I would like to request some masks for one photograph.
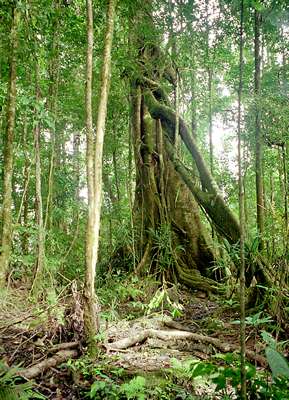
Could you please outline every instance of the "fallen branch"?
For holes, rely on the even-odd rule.
[[[53,352],[58,352],[64,350],[72,349],[76,349],[79,345],[79,342],[67,342],[63,343],[57,344],[53,346],[48,350],[50,353]]]
[[[44,372],[48,369],[52,367],[55,367],[71,358],[75,358],[78,354],[79,353],[75,350],[62,350],[57,353],[52,357],[45,360],[37,364],[30,367],[19,372],[19,375],[27,379],[32,379],[36,377]]]

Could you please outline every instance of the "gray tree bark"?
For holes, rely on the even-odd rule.
[[[96,300],[95,289],[95,283],[96,265],[98,258],[99,237],[102,189],[102,166],[103,148],[108,97],[110,80],[111,64],[111,53],[113,34],[116,0],[109,0],[107,18],[107,25],[105,38],[100,90],[96,129],[95,142],[94,144],[92,118],[92,71],[93,49],[93,21],[92,0],[87,0],[87,39],[88,43],[87,52],[87,62],[86,103],[87,154],[87,173],[88,195],[88,212],[86,242],[86,267],[84,297],[84,322],[85,334],[88,345],[89,352],[93,354],[95,351],[95,337],[99,328],[98,319],[99,307]]]

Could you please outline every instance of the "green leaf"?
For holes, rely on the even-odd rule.
[[[276,342],[272,335],[269,333],[265,331],[262,331],[261,334],[262,338],[269,347],[276,350]]]
[[[97,392],[102,390],[106,387],[107,383],[103,381],[96,381],[91,385],[90,392],[90,397],[92,400],[95,396]]]
[[[260,12],[264,11],[265,10],[265,6],[259,1],[253,1],[252,4],[255,9],[256,10]]]
[[[200,376],[204,376],[208,375],[214,371],[215,367],[215,366],[209,363],[205,363],[205,362],[203,363],[198,363],[198,364],[193,366],[192,371],[192,378],[194,378]]]
[[[284,377],[289,378],[289,367],[287,362],[285,358],[280,353],[273,349],[269,347],[267,347],[265,351],[267,359],[273,375],[273,377]]]

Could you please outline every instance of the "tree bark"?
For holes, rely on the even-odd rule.
[[[16,72],[17,62],[16,55],[18,43],[17,30],[19,18],[19,12],[14,4],[12,11],[12,22],[10,36],[10,64],[7,101],[7,111],[5,135],[4,148],[4,173],[3,188],[2,219],[0,266],[0,287],[5,287],[6,276],[9,266],[9,261],[12,243],[12,188],[13,166],[13,149],[16,107],[16,88],[17,70]]]
[[[194,198],[175,170],[166,145],[167,140],[163,133],[163,128],[159,119],[153,119],[147,107],[146,95],[139,85],[132,88],[132,116],[133,138],[136,166],[136,185],[134,211],[134,221],[137,257],[139,261],[136,271],[141,275],[151,273],[167,281],[173,281],[178,280],[190,287],[201,289],[208,292],[217,290],[217,283],[210,278],[209,266],[214,262],[214,256],[202,225],[196,203]],[[172,134],[174,138],[176,119],[174,114],[173,119]],[[173,139],[171,145],[173,154],[177,151]]]
[[[37,242],[36,263],[36,267],[34,279],[31,290],[34,296],[38,296],[40,292],[41,288],[43,284],[43,275],[45,268],[45,234],[43,216],[43,210],[41,182],[41,167],[40,144],[40,125],[39,116],[36,107],[35,112],[34,140],[35,160],[35,208],[37,227]],[[39,69],[38,60],[36,60],[35,75],[35,96],[36,106],[39,102],[40,98],[39,77]]]
[[[210,166],[210,171],[213,177],[214,165],[213,144],[212,136],[213,132],[213,124],[212,105],[212,88],[213,72],[211,67],[209,67],[208,70],[208,84],[209,104],[208,116],[209,124],[209,146]]]
[[[212,87],[213,73],[213,69],[211,64],[210,43],[210,31],[211,27],[209,25],[210,18],[209,11],[211,5],[209,0],[206,0],[206,5],[205,3],[206,9],[206,55],[208,82],[208,125],[209,147],[209,153],[210,167],[210,171],[213,177],[213,151],[212,130],[213,126],[212,111]],[[212,234],[214,233],[212,230]]]
[[[105,38],[100,90],[96,128],[95,145],[93,140],[92,119],[92,71],[93,49],[93,17],[92,4],[91,0],[87,0],[87,39],[88,43],[87,52],[87,73],[86,96],[86,118],[87,140],[87,172],[88,194],[88,213],[86,243],[86,267],[84,297],[84,314],[85,334],[88,344],[90,353],[95,353],[95,337],[99,329],[98,318],[99,307],[96,302],[95,287],[95,281],[96,265],[98,257],[98,253],[100,222],[102,187],[102,162],[106,115],[110,80],[111,64],[111,53],[115,13],[116,0],[109,0],[107,18],[107,25]]]
[[[195,77],[197,69],[195,65],[195,50],[192,44],[191,53],[192,63],[191,80],[191,123],[192,135],[196,141],[197,139],[197,114],[196,99],[197,95],[196,94],[197,90],[196,85],[196,79]]]
[[[289,224],[288,209],[289,191],[288,187],[289,181],[289,174],[288,170],[289,166],[289,144],[288,142],[283,146],[282,151],[282,161],[284,180],[284,188],[285,186],[284,195],[284,222],[285,226],[284,233],[284,252],[285,256],[288,256],[289,250],[288,236],[289,230]]]
[[[241,350],[240,354],[241,364],[241,399],[246,400],[247,396],[246,381],[246,342],[245,319],[245,291],[246,287],[245,276],[245,218],[244,195],[244,187],[242,165],[242,157],[241,128],[241,121],[242,113],[241,109],[243,85],[243,67],[244,63],[243,58],[243,54],[244,40],[243,36],[244,14],[244,4],[242,0],[240,2],[240,21],[239,44],[239,77],[238,100],[238,118],[237,125],[238,147],[238,178],[239,200],[240,239],[240,344]]]
[[[203,193],[202,197],[203,201],[202,206],[206,206],[206,210],[214,223],[219,233],[223,236],[232,244],[236,244],[239,240],[240,236],[240,226],[235,216],[227,206],[206,164],[200,151],[197,146],[195,141],[182,118],[180,116],[180,124],[179,133],[182,139],[193,158],[196,164],[199,174],[202,186],[202,190],[198,193]],[[175,128],[175,119],[174,112],[167,106],[157,101],[154,97],[151,92],[147,90],[145,94],[145,100],[149,110],[153,118],[161,120],[162,126],[171,141],[173,137]],[[201,199],[197,198],[197,202]]]
[[[52,211],[54,183],[54,176],[56,160],[56,132],[57,110],[58,87],[59,83],[59,35],[60,19],[59,15],[60,7],[59,1],[58,0],[54,3],[55,5],[56,17],[54,21],[54,27],[52,44],[51,53],[52,53],[48,71],[49,73],[50,84],[49,89],[49,98],[48,109],[51,114],[53,127],[50,131],[50,155],[49,166],[48,183],[46,203],[45,211],[44,228],[46,230],[51,228],[52,224]],[[59,139],[57,139],[57,143],[59,144]]]
[[[264,204],[263,181],[263,139],[261,129],[261,119],[259,101],[261,93],[261,65],[260,42],[261,15],[259,11],[255,10],[254,42],[255,64],[255,79],[254,83],[255,97],[255,147],[255,157],[256,179],[256,195],[257,217],[257,226],[259,237],[259,247],[261,251],[264,247],[263,235],[264,233]]]

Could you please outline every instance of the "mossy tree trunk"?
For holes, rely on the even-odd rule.
[[[196,142],[195,136],[190,131],[182,117],[171,106],[170,98],[164,89],[171,85],[172,93],[176,85],[176,72],[159,46],[161,39],[156,36],[147,38],[143,33],[148,31],[148,27],[154,32],[151,0],[147,0],[142,4],[147,13],[139,10],[135,22],[136,29],[131,37],[139,49],[137,72],[132,78],[132,125],[136,171],[136,188],[134,209],[135,245],[138,260],[137,273],[157,273],[167,279],[175,279],[192,287],[208,290],[217,286],[209,270],[215,258],[200,220],[199,209],[203,210],[218,234],[233,246],[239,245],[241,232],[239,221],[226,203]],[[265,260],[261,259],[246,265],[246,285],[249,286],[254,275],[260,285],[270,284],[272,272]],[[176,135],[180,136],[182,142],[191,156],[193,161],[194,175],[178,159],[175,147]],[[240,266],[237,261],[236,265],[240,273]]]
[[[211,279],[210,268],[214,261],[214,256],[202,225],[197,204],[191,192],[180,178],[168,156],[165,142],[168,140],[164,134],[160,119],[153,119],[147,107],[141,86],[136,84],[132,90],[132,121],[136,170],[136,185],[134,209],[134,223],[137,240],[136,250],[139,262],[136,270],[138,274],[154,274],[165,280],[178,281],[194,288],[209,291],[216,291],[216,282]]]

